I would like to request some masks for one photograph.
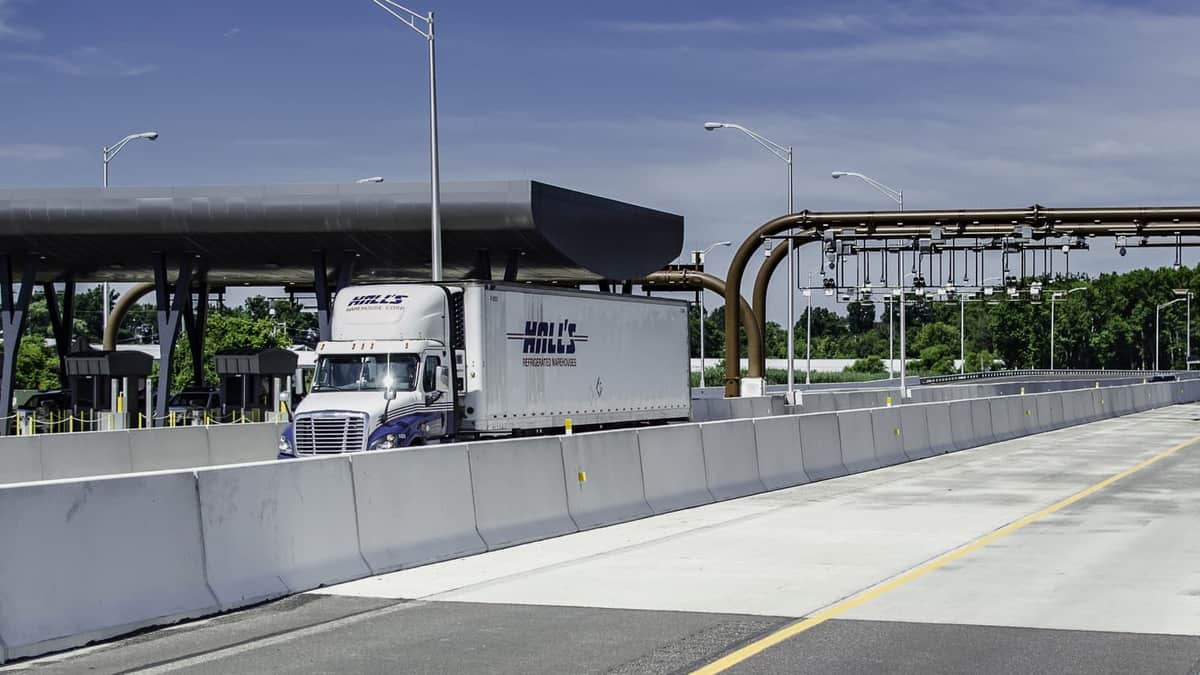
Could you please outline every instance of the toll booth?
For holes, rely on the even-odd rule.
[[[138,427],[138,415],[144,404],[147,383],[152,371],[154,359],[148,354],[137,351],[84,351],[68,354],[65,362],[73,413],[81,418],[84,426],[100,429],[126,429]],[[93,419],[94,423],[86,422]]]
[[[220,385],[226,410],[231,414],[240,413],[242,419],[265,421],[278,419],[280,395],[291,391],[291,380],[297,368],[298,358],[297,354],[289,350],[277,348],[226,350],[215,354],[215,367],[220,380]],[[291,405],[290,396],[287,404]]]

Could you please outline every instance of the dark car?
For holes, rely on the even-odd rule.
[[[38,392],[29,397],[26,401],[18,406],[18,410],[33,411],[63,411],[71,408],[70,392],[59,389]]]

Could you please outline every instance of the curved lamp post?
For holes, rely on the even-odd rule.
[[[794,252],[795,244],[790,237],[787,242],[788,278],[787,305],[787,384],[789,401],[794,401],[795,382],[794,371],[795,350],[794,323],[796,276]],[[788,185],[788,204],[787,208],[789,216],[794,210],[793,151],[791,146],[782,146],[738,124],[719,122],[705,122],[704,129],[710,131],[726,128],[734,129],[743,132],[787,164]]]
[[[421,15],[391,0],[371,0],[378,6],[427,40],[429,56],[430,123],[431,155],[430,161],[431,177],[431,255],[432,281],[441,282],[443,277],[440,208],[440,183],[435,58],[434,17],[432,12]]]
[[[700,387],[705,388],[705,338],[706,326],[705,319],[706,313],[704,299],[704,288],[699,291],[700,307],[699,347],[701,364],[700,379]],[[703,266],[705,257],[712,249],[721,246],[727,247],[732,245],[732,241],[722,241],[711,244],[703,250],[693,251],[693,263],[698,266]]]
[[[893,200],[897,202],[899,211],[904,211],[903,196],[903,191],[892,188],[881,183],[863,174],[857,172],[835,171],[831,173],[832,178],[837,179],[844,176],[859,178]]]
[[[108,167],[109,163],[120,151],[127,144],[131,141],[136,140],[143,139],[151,141],[155,141],[159,136],[158,132],[142,132],[140,133],[130,134],[111,147],[107,146],[103,147],[103,162],[102,187],[108,188]]]

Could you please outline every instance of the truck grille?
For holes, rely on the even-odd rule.
[[[297,416],[294,428],[295,450],[297,454],[330,454],[361,451],[365,449],[365,416],[360,414],[336,414],[334,415],[321,415]]]

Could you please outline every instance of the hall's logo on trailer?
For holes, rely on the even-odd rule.
[[[526,321],[523,332],[508,333],[506,337],[510,341],[522,342],[522,354],[526,355],[522,360],[524,367],[573,367],[577,366],[576,353],[578,344],[589,341],[588,336],[579,334],[577,324],[569,320],[557,321],[559,322]]]
[[[408,296],[400,294],[367,294],[353,297],[346,305],[347,309],[388,308],[394,308],[400,306]]]

